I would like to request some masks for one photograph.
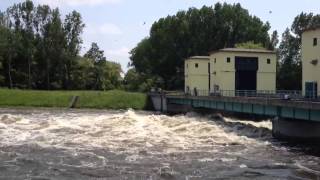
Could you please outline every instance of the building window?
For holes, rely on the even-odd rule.
[[[318,60],[316,59],[315,59],[310,62],[310,63],[315,66],[318,64]]]
[[[188,68],[188,64],[186,64],[186,68]]]
[[[229,56],[227,59],[227,63],[230,63],[231,62],[231,58]]]
[[[216,63],[216,57],[214,60],[214,63]]]
[[[195,68],[198,68],[199,67],[198,63],[195,63]]]
[[[271,59],[267,59],[267,64],[271,64]]]
[[[317,38],[314,38],[313,41],[313,46],[317,46]]]

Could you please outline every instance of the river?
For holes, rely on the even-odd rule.
[[[87,179],[136,180],[179,179],[183,180],[220,179],[320,179],[320,157],[310,148],[294,146],[273,139],[271,135],[271,121],[254,122],[243,121],[227,118],[221,119],[210,116],[202,116],[195,113],[190,113],[186,115],[169,116],[156,114],[149,112],[137,112],[133,110],[123,111],[75,110],[30,109],[0,109],[0,179],[72,179],[83,180]]]

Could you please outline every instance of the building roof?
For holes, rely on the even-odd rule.
[[[236,48],[225,48],[223,49],[222,49],[214,51],[209,52],[209,54],[212,54],[220,52],[238,52],[253,53],[269,53],[274,54],[277,52],[265,49],[252,49]]]
[[[187,60],[195,60],[193,59],[202,60],[208,60],[211,58],[208,56],[193,56],[186,59]]]
[[[318,27],[310,27],[303,30],[303,34],[305,32],[311,31],[320,30],[320,26],[316,26]]]

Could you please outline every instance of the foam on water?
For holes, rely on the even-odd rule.
[[[175,116],[158,115],[130,110],[124,112],[118,111],[114,112],[104,111],[95,112],[79,111],[74,112],[62,111],[45,111],[17,112],[0,114],[0,167],[11,167],[6,171],[0,171],[0,177],[15,177],[20,174],[38,175],[35,177],[46,177],[51,173],[56,173],[58,178],[62,178],[69,172],[68,176],[78,179],[82,177],[110,177],[112,173],[114,177],[137,177],[137,173],[148,179],[153,178],[147,174],[155,174],[161,178],[184,177],[188,179],[196,178],[205,179],[209,177],[265,177],[269,179],[273,177],[313,177],[318,175],[318,171],[314,167],[319,165],[319,159],[314,157],[297,155],[290,152],[287,147],[274,145],[271,135],[271,121],[254,122],[237,120],[228,118],[216,119],[209,116],[201,116],[195,113]],[[292,170],[300,170],[292,175]],[[5,172],[9,176],[2,176]],[[38,172],[39,167],[42,171]]]
[[[0,115],[0,127],[1,131],[0,144],[8,145],[37,144],[41,146],[52,146],[69,149],[70,148],[107,148],[116,152],[120,149],[124,149],[129,152],[141,151],[141,148],[164,149],[171,151],[189,151],[195,148],[207,147],[217,145],[240,144],[256,144],[258,140],[244,136],[240,136],[231,131],[238,131],[234,127],[228,128],[222,127],[220,123],[209,121],[206,117],[194,116],[177,116],[171,117],[163,115],[150,115],[136,113],[132,109],[124,113],[95,116],[90,115],[80,116],[63,114],[54,116],[46,114],[31,118],[29,117],[24,118],[13,115]],[[252,124],[257,127],[264,126],[265,121],[260,123]],[[48,117],[42,120],[43,115]],[[231,123],[231,120],[226,121]]]

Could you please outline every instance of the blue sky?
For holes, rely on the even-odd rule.
[[[153,22],[162,17],[175,14],[179,10],[185,10],[191,7],[196,7],[200,8],[204,5],[211,6],[217,2],[240,3],[244,8],[248,9],[250,13],[259,17],[264,21],[269,21],[273,30],[278,30],[279,33],[282,33],[286,27],[290,26],[295,16],[302,12],[312,12],[316,14],[320,14],[320,0],[228,0],[221,0],[217,1],[211,0],[34,0],[34,2],[59,7],[63,15],[73,10],[77,10],[82,14],[86,27],[83,36],[84,42],[82,52],[85,52],[90,46],[91,42],[97,42],[100,48],[104,50],[107,59],[121,63],[123,69],[126,71],[129,60],[129,51],[136,46],[138,42],[149,34],[149,30]],[[21,0],[0,0],[0,10],[4,10],[15,2],[21,2]],[[272,11],[271,15],[268,11]]]

